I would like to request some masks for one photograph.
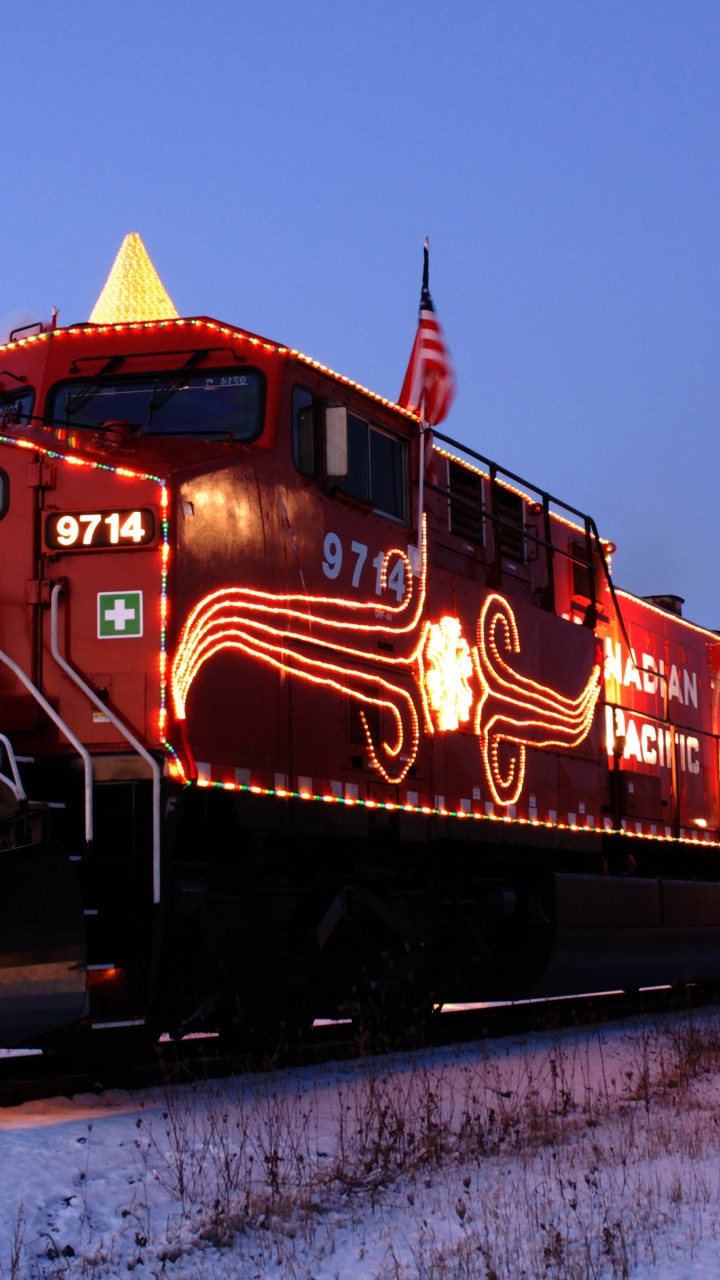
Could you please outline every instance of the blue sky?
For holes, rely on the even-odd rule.
[[[686,615],[720,628],[720,575],[714,522],[720,465],[720,4],[715,0],[423,0],[122,0],[12,2],[3,6],[5,174],[1,210],[0,330],[60,308],[60,324],[87,318],[126,231],[139,231],[179,312],[215,316],[295,346],[386,396],[397,396],[414,336],[425,234],[431,237],[431,291],[455,359],[459,393],[445,430],[595,517],[603,534],[617,542],[616,579],[639,594],[671,591],[686,597]]]

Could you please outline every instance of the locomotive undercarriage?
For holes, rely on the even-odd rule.
[[[24,1042],[70,1023],[94,1029],[93,1043],[99,1047],[106,1031],[182,1036],[197,1030],[217,1031],[257,1047],[302,1030],[315,1018],[350,1018],[362,1029],[382,1024],[399,1038],[418,1034],[433,1008],[446,1002],[517,998],[718,977],[720,970],[720,888],[714,863],[702,861],[697,850],[676,846],[631,866],[625,839],[573,833],[573,845],[564,847],[558,831],[539,830],[533,846],[511,826],[470,838],[466,826],[399,813],[319,808],[308,804],[164,783],[161,902],[153,904],[151,783],[106,766],[94,788],[95,839],[89,852],[82,840],[82,778],[75,762],[54,759],[23,764],[27,793],[43,799],[18,805],[4,787],[0,835],[0,1036],[4,1044]],[[673,855],[689,869],[681,879]]]
[[[720,893],[711,864],[695,861],[692,881],[678,879],[674,864],[630,867],[622,840],[576,834],[573,845],[564,848],[557,832],[541,831],[534,846],[512,828],[502,829],[503,840],[453,839],[458,833],[406,815],[350,810],[319,814],[302,801],[276,801],[191,788],[181,796],[182,813],[174,854],[164,965],[158,988],[167,1026],[178,1035],[217,1022],[240,1035],[307,1024],[312,1018],[350,1017],[360,1025],[390,1019],[399,1037],[417,1028],[435,1006],[448,1002],[520,998],[709,978],[720,972]]]

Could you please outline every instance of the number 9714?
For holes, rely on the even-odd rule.
[[[126,509],[111,511],[92,511],[61,513],[53,513],[47,516],[45,523],[45,540],[48,548],[55,550],[73,550],[141,546],[151,543],[155,535],[155,516],[151,509]]]

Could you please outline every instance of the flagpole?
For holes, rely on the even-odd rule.
[[[421,418],[419,441],[419,468],[418,491],[418,546],[422,537],[422,524],[424,512],[424,439],[426,428],[423,420]]]
[[[422,540],[422,527],[424,512],[425,447],[425,435],[427,428],[427,424],[425,420],[425,389],[423,385],[420,409],[419,463],[418,498],[418,547]],[[425,237],[423,253],[423,274],[421,300],[429,291],[429,237]]]
[[[455,380],[451,357],[429,293],[429,237],[424,240],[423,276],[418,325],[415,340],[398,401],[400,407],[416,415],[419,421],[418,446],[417,511],[418,539],[421,539],[425,511],[426,465],[432,467],[432,447],[428,456],[427,441],[432,446],[432,427],[443,421],[455,396]],[[430,470],[427,480],[432,488],[433,474]]]

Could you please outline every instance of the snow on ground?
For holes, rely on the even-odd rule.
[[[720,1272],[720,1017],[707,1011],[648,1024],[584,1029],[225,1081],[37,1102],[0,1110],[0,1278],[163,1277],[192,1280],[262,1277],[314,1280],[598,1280],[602,1277],[716,1280]]]

